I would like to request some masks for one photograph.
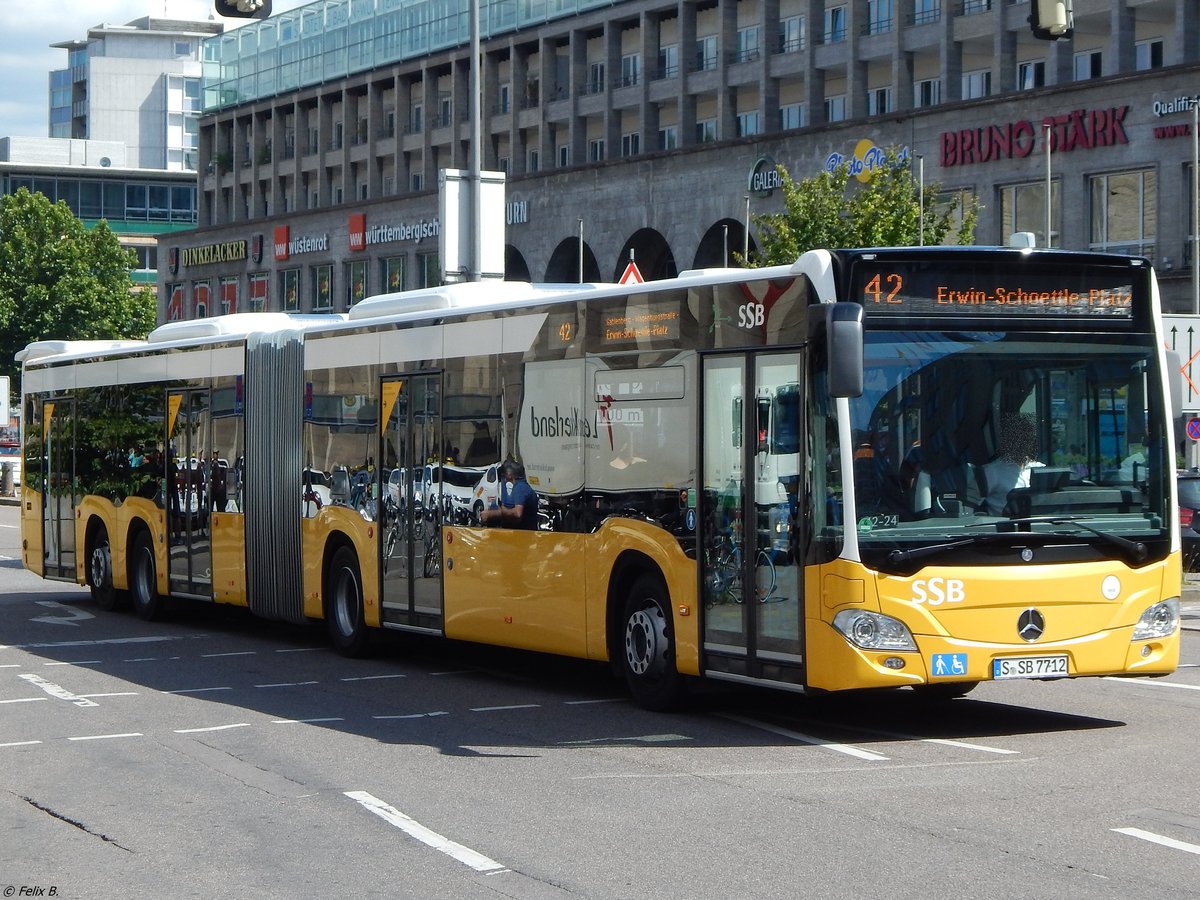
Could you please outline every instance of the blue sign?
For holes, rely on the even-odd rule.
[[[688,531],[694,532],[696,528],[696,511],[690,507],[685,514],[685,529]]]
[[[931,663],[931,677],[939,677],[964,676],[967,672],[967,653],[953,653],[951,654],[934,654]]]

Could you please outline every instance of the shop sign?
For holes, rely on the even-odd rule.
[[[182,248],[180,256],[180,264],[184,267],[243,260],[247,259],[247,250],[248,242],[244,239],[239,240],[213,243],[199,246]]]
[[[408,241],[419,243],[426,238],[438,236],[440,229],[439,220],[435,218],[431,220],[421,219],[414,223],[367,225],[365,214],[357,213],[350,216],[348,221],[349,249],[356,252],[363,251],[370,245]]]
[[[529,204],[527,200],[514,198],[506,203],[506,225],[528,224],[529,220]]]
[[[290,237],[290,226],[285,225],[274,228],[274,259],[279,260],[286,260],[295,255],[314,252],[326,252],[329,248],[328,233],[317,235],[305,235],[294,237]]]
[[[1154,100],[1152,107],[1153,115],[1159,118],[1186,113],[1191,114],[1194,108],[1200,104],[1200,95],[1191,96],[1181,95],[1167,100]],[[1153,134],[1156,139],[1165,139],[1191,136],[1192,130],[1192,125],[1190,121],[1153,126]]]
[[[832,173],[844,162],[847,166],[849,175],[864,183],[870,180],[876,171],[882,168],[886,162],[886,151],[878,147],[871,139],[863,139],[858,141],[851,157],[847,158],[842,154],[835,151],[826,158],[824,168],[826,172]],[[910,159],[910,151],[908,147],[900,147],[897,152],[897,162],[904,163]]]
[[[782,178],[778,170],[778,166],[775,160],[769,156],[764,156],[757,159],[750,172],[748,182],[748,189],[755,197],[764,198],[771,196],[774,190],[782,188]]]
[[[940,137],[940,165],[944,167],[993,162],[997,160],[1029,157],[1038,147],[1038,136],[1049,128],[1051,153],[1060,154],[1086,149],[1129,144],[1124,125],[1129,106],[1093,110],[1082,109],[1043,118],[1040,124],[1025,120],[942,133]]]

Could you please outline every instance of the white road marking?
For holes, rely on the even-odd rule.
[[[494,874],[508,871],[507,867],[478,852],[451,840],[433,831],[405,814],[368,793],[363,791],[348,791],[344,795],[357,802],[369,811],[395,826],[417,840],[449,856],[481,873]]]
[[[562,741],[557,743],[562,746],[603,745],[633,743],[653,744],[658,743],[674,743],[694,740],[694,738],[678,734],[658,734],[652,735],[621,737],[610,737],[570,741]]]
[[[276,649],[274,652],[281,653],[289,653],[312,652],[328,649],[326,647],[316,646],[315,647],[289,648]]]
[[[161,692],[167,694],[186,694],[232,690],[232,687],[224,686],[218,687],[209,687],[173,690]]]
[[[66,615],[32,617],[30,621],[52,624],[66,624],[77,627],[79,621],[92,619],[96,616],[84,610],[65,605],[56,601],[36,601],[37,605],[52,609],[59,609],[64,611]]]
[[[29,741],[23,741],[0,744],[0,748],[36,745],[43,743],[39,740],[31,740]]]
[[[216,658],[238,656],[256,655],[257,651],[236,651],[234,652],[228,652],[205,654],[201,654],[201,658]]]
[[[65,661],[49,662],[45,663],[46,667],[61,666],[92,665],[97,664],[102,664],[104,660],[81,660],[77,661]]]
[[[140,692],[110,692],[108,693],[96,693],[81,695],[77,695],[86,698],[100,698],[126,696],[138,696]]]
[[[35,674],[30,673],[17,676],[40,688],[53,697],[65,700],[81,707],[96,707],[100,705],[93,701],[74,694],[54,683],[48,681]]]
[[[580,705],[601,704],[626,702],[628,698],[617,697],[615,698],[594,699],[571,701],[564,701],[564,705]]]
[[[318,681],[302,681],[304,682],[286,683],[279,683],[257,684],[253,686],[256,688],[278,688],[304,686],[318,684]]]
[[[775,734],[803,743],[832,751],[841,753],[868,761],[885,761],[890,759],[883,755],[848,745],[805,734],[743,717],[730,714],[720,714],[720,717]]]
[[[476,712],[481,712],[504,711],[536,708],[540,708],[540,704],[522,704],[520,705],[513,705],[486,707],[472,708],[469,711]]]
[[[378,680],[402,678],[407,676],[403,674],[385,674],[383,675],[347,677],[340,678],[341,681],[348,682]]]
[[[342,717],[325,717],[323,718],[289,719],[284,719],[272,720],[272,724],[318,724],[320,723],[346,721]]]
[[[1019,755],[1020,751],[950,739],[927,738],[907,733],[849,725],[840,725],[845,729],[873,735],[878,735],[899,740],[937,744],[964,749],[1003,755]]]
[[[1157,687],[1163,687],[1190,690],[1200,690],[1200,685],[1194,685],[1158,680],[1131,679],[1112,676],[1104,676],[1104,680],[1109,680],[1129,684]]]
[[[444,711],[429,712],[410,714],[382,715],[378,715],[372,716],[373,719],[386,720],[416,719],[430,717],[436,717],[449,715],[449,713]]]
[[[1193,844],[1181,841],[1136,828],[1116,828],[1111,830],[1118,833],[1124,834],[1174,849],[1200,855],[1200,845]]]
[[[4,700],[0,700],[0,704],[31,702],[35,702],[47,700],[47,697],[33,697],[31,698],[23,698]]]
[[[70,737],[66,739],[70,741],[85,741],[137,737],[145,736],[141,733],[121,733],[119,734],[110,734]]]
[[[218,731],[246,727],[251,727],[251,723],[235,723],[224,725],[186,729],[178,729],[173,733],[182,734],[208,732]]]

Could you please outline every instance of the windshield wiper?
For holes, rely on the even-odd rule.
[[[1062,525],[1070,525],[1086,531],[1127,552],[1138,562],[1146,560],[1148,551],[1144,543],[1126,538],[1120,535],[1103,531],[1086,524],[1078,516],[1030,516],[1008,519],[995,523],[996,527],[1043,524]],[[1061,536],[1071,536],[1070,532],[1061,531],[1052,533]],[[967,527],[984,527],[980,524],[974,524]],[[1005,534],[1013,533],[1005,530]]]
[[[897,564],[912,560],[971,545],[998,542],[1007,542],[1011,536],[1011,532],[975,535],[966,538],[939,544],[925,545],[903,550],[899,549],[894,549],[889,552],[887,558],[892,564]]]

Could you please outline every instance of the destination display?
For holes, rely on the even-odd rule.
[[[1132,318],[1134,293],[1144,290],[1147,272],[1145,267],[1064,265],[1060,266],[980,263],[965,260],[961,266],[948,263],[944,257],[936,262],[888,258],[856,260],[851,276],[851,299],[861,303],[867,316],[969,316],[994,317],[1031,316]]]

